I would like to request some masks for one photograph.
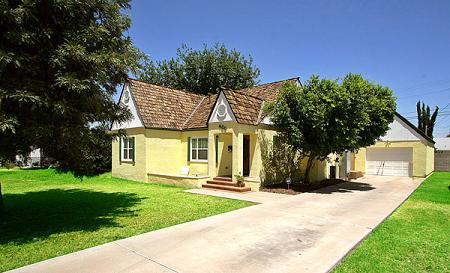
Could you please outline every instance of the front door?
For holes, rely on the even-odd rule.
[[[243,176],[249,176],[250,170],[250,136],[248,135],[244,135],[243,138]]]

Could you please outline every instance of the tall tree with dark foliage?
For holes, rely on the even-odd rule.
[[[12,0],[0,0],[0,159],[11,159],[17,154],[27,154],[32,147],[41,147],[46,155],[56,160],[61,169],[72,171],[77,175],[91,175],[105,170],[105,153],[97,153],[99,149],[110,149],[110,137],[105,129],[112,122],[122,122],[130,117],[129,110],[115,103],[113,97],[117,86],[126,81],[128,73],[138,68],[141,54],[134,46],[130,38],[125,33],[132,22],[126,13],[130,6],[129,0],[91,0],[87,1],[65,0],[58,1],[44,0],[17,1]]]
[[[228,89],[235,90],[254,86],[257,82],[260,72],[253,64],[253,60],[250,56],[246,57],[234,49],[232,50],[227,49],[223,44],[216,44],[212,47],[205,46],[200,50],[195,50],[184,45],[176,51],[177,58],[155,62],[148,60],[139,76],[140,79],[149,83],[160,85],[171,88],[180,89],[202,94],[216,93],[220,90]]]
[[[439,107],[436,107],[432,115],[431,111],[429,106],[427,104],[426,108],[423,102],[418,101],[416,107],[417,107],[418,123],[418,129],[425,133],[425,134],[431,138],[433,138],[433,134],[434,128],[436,121],[438,115]]]

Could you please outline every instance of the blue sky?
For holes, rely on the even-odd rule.
[[[442,137],[450,130],[450,0],[415,1],[358,1],[354,0],[326,1],[237,1],[233,0],[221,1],[157,1],[133,0],[130,13],[134,24],[128,32],[138,48],[148,54],[154,60],[158,60],[173,57],[177,48],[183,43],[198,49],[205,43],[209,45],[219,42],[253,57],[255,65],[261,69],[260,82],[264,83],[299,76],[303,82],[313,74],[328,78],[337,78],[349,72],[358,73],[371,80],[391,88],[397,97],[397,107],[399,112],[416,124],[415,104],[419,99],[432,106],[447,107],[437,121],[434,137]]]

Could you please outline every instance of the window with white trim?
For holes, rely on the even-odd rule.
[[[208,159],[208,138],[192,138],[191,141],[191,161],[207,161]]]
[[[122,138],[121,141],[122,141],[121,146],[122,147],[121,154],[121,160],[124,161],[133,161],[134,159],[134,137],[130,138]]]

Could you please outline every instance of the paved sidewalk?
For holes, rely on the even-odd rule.
[[[86,272],[327,272],[407,198],[421,181],[407,178],[383,177],[369,177],[353,182],[344,183],[326,188],[314,193],[307,193],[277,200],[147,233],[59,257],[14,270],[13,272],[75,272],[79,273]]]
[[[292,195],[280,194],[268,192],[244,192],[240,193],[217,190],[203,189],[191,189],[184,191],[189,193],[207,195],[225,198],[234,199],[259,203],[266,203],[276,201],[294,196]]]

